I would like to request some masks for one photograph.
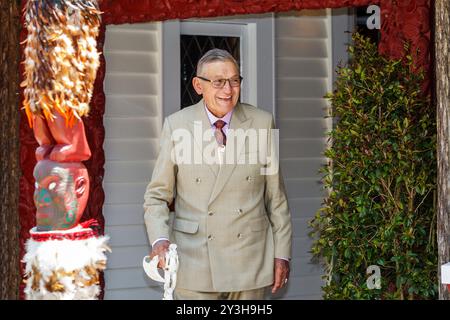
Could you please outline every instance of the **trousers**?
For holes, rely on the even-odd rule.
[[[205,292],[193,291],[179,288],[175,288],[174,295],[174,300],[265,300],[267,293],[267,287],[250,290],[234,292]]]

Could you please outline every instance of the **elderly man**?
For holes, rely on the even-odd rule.
[[[267,287],[272,286],[272,294],[287,284],[290,268],[292,230],[288,205],[281,174],[278,169],[277,159],[271,161],[272,170],[267,170],[268,162],[254,160],[265,159],[277,142],[270,133],[274,126],[272,114],[239,102],[241,79],[238,63],[227,51],[214,49],[207,52],[198,62],[197,75],[193,80],[193,87],[203,98],[200,102],[167,117],[163,127],[160,152],[155,165],[152,177],[145,194],[145,222],[152,247],[151,257],[159,254],[160,266],[164,266],[164,257],[170,243],[176,243],[178,247],[179,265],[175,298],[184,300],[233,299],[264,299]],[[171,226],[169,222],[169,206],[173,200],[175,205],[175,216]],[[259,140],[255,144],[255,135]]]

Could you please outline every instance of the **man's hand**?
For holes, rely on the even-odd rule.
[[[152,251],[150,255],[150,259],[157,255],[159,256],[159,260],[158,267],[159,268],[163,269],[165,266],[165,256],[167,251],[168,251],[170,243],[168,240],[158,240],[154,245],[152,249]]]
[[[274,261],[274,284],[272,288],[272,294],[276,293],[279,289],[283,287],[287,284],[287,280],[289,277],[290,270],[289,261],[283,259],[275,258]]]

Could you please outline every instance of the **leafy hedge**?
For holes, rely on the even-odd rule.
[[[337,124],[330,133],[331,146],[325,153],[331,164],[322,169],[324,185],[329,192],[323,206],[311,222],[315,239],[312,249],[313,254],[325,264],[326,270],[324,293],[325,299],[427,299],[436,298],[438,289],[437,272],[436,217],[435,203],[436,191],[436,132],[435,109],[430,105],[429,98],[420,93],[423,74],[412,73],[413,65],[411,57],[407,56],[403,61],[391,60],[379,55],[375,44],[357,34],[353,34],[354,45],[348,48],[351,58],[348,67],[339,67],[335,93],[326,95],[332,104],[332,117],[337,118]],[[371,265],[379,266],[381,273],[381,288],[370,288],[368,269]]]

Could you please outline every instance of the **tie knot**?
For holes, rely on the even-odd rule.
[[[217,120],[214,124],[216,128],[221,129],[225,126],[226,122],[225,122],[222,120]]]

